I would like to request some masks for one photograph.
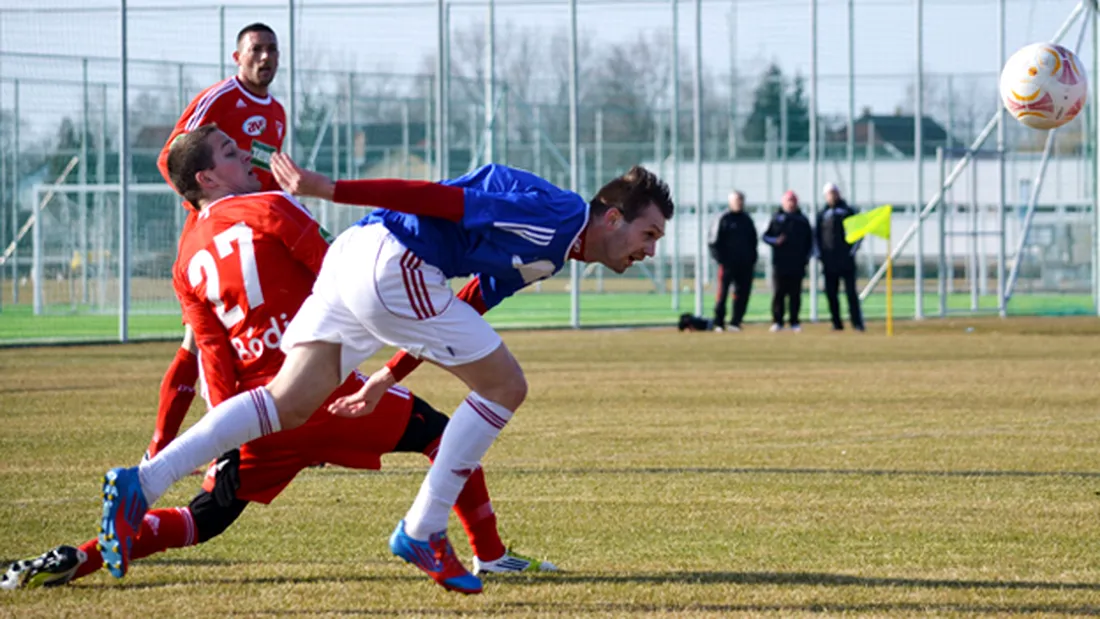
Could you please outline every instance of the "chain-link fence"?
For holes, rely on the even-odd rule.
[[[500,327],[672,323],[679,312],[710,312],[716,269],[702,243],[731,190],[741,190],[761,230],[788,188],[797,192],[808,215],[821,206],[820,184],[833,181],[860,210],[893,203],[897,239],[924,218],[918,235],[896,254],[896,316],[934,316],[942,312],[1096,313],[1095,115],[1092,96],[1080,118],[1058,131],[1041,176],[1045,135],[1008,120],[1001,149],[996,134],[969,151],[998,110],[999,34],[1003,22],[1005,51],[1051,37],[1075,15],[1063,39],[1094,72],[1094,16],[1071,0],[816,0],[635,0],[582,0],[577,3],[576,125],[571,124],[570,2],[548,0],[246,3],[181,6],[131,5],[126,12],[127,90],[121,92],[122,11],[75,1],[49,9],[0,4],[0,341],[175,337],[181,327],[169,276],[184,213],[155,168],[155,158],[179,114],[195,93],[236,70],[232,55],[237,31],[249,22],[266,22],[278,32],[283,59],[272,93],[286,106],[292,127],[286,147],[304,164],[337,178],[454,176],[490,161],[526,168],[586,196],[634,163],[647,164],[672,184],[679,208],[656,257],[617,275],[595,265],[569,269],[517,296],[490,315]],[[337,231],[361,217],[361,210],[319,202],[308,204],[324,226]],[[886,258],[885,242],[869,238],[859,253],[861,287],[876,277]],[[769,253],[762,244],[750,319],[767,319]],[[119,162],[129,165],[128,228],[120,229]],[[867,288],[866,313],[883,317],[882,285]],[[120,149],[123,97],[128,105],[128,142]],[[811,319],[824,312],[814,297],[807,306]],[[954,181],[937,201],[944,180]]]

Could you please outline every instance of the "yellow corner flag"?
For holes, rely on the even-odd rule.
[[[843,220],[846,241],[851,244],[863,238],[869,234],[880,237],[885,239],[887,244],[886,253],[886,331],[888,336],[893,336],[892,303],[892,270],[891,227],[892,205],[888,204],[871,210],[848,217]]]
[[[847,243],[853,243],[869,234],[886,239],[890,239],[890,223],[892,212],[892,205],[888,204],[863,213],[856,214],[844,219],[843,224]]]

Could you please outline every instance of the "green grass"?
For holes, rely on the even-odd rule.
[[[118,315],[72,313],[68,305],[50,308],[46,315],[34,316],[28,305],[9,306],[0,311],[0,344],[42,341],[106,341],[118,339]],[[596,294],[586,293],[581,298],[580,319],[582,326],[597,326],[675,324],[679,313],[694,311],[694,295],[680,294],[680,311],[672,310],[672,294],[618,293]],[[504,329],[570,326],[570,299],[568,293],[523,293],[507,300],[487,315],[491,324]],[[1090,315],[1095,313],[1092,297],[1086,294],[1017,295],[1010,303],[1009,312],[1015,315]],[[129,336],[135,340],[178,337],[181,332],[179,316],[172,313],[174,306],[166,303],[162,307],[148,306],[130,315]],[[759,322],[770,321],[770,292],[767,287],[758,285],[750,301],[748,321]],[[897,319],[911,318],[914,314],[915,296],[911,293],[895,294],[894,314]],[[869,319],[885,318],[885,295],[872,295],[862,306]],[[968,312],[971,307],[969,294],[954,294],[949,297],[948,307],[951,312]],[[936,316],[939,310],[938,296],[926,293],[923,303],[925,316]],[[996,296],[980,297],[979,309],[983,312],[996,311]],[[714,298],[709,292],[704,298],[704,314],[710,316]],[[823,294],[819,296],[820,319],[827,319],[827,304]],[[804,297],[802,315],[808,321],[809,299]],[[846,313],[846,304],[842,300],[842,309]]]
[[[426,468],[421,458],[386,456],[383,472],[309,468],[271,506],[251,506],[232,529],[210,543],[141,560],[121,583],[100,572],[60,590],[0,593],[0,617],[289,616],[652,616],[656,617],[801,616],[1068,616],[1100,614],[1100,391],[1100,322],[1093,318],[971,318],[899,324],[896,338],[885,338],[878,323],[866,334],[835,334],[816,324],[801,334],[769,334],[760,326],[739,334],[680,334],[668,329],[589,332],[508,332],[504,339],[527,371],[531,395],[485,459],[487,475],[503,536],[519,549],[556,562],[564,573],[488,580],[483,596],[450,595],[387,553],[386,537],[411,502]],[[20,558],[92,536],[99,505],[98,478],[108,466],[136,462],[151,433],[158,383],[176,345],[0,349],[0,516],[0,559]],[[409,377],[411,388],[447,411],[465,395],[458,381],[431,366]],[[161,506],[186,504],[199,481],[189,476],[160,501]],[[470,557],[460,526],[451,521],[459,556]]]

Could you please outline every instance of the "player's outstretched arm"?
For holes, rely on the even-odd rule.
[[[409,214],[442,218],[457,222],[462,220],[465,209],[465,193],[461,187],[444,185],[427,181],[414,181],[398,179],[370,179],[333,181],[324,175],[303,169],[284,153],[274,153],[272,157],[271,165],[274,176],[284,190],[295,195],[315,197],[339,203],[381,208]]]

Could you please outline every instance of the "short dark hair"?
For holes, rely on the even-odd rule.
[[[604,185],[590,202],[590,217],[602,216],[609,208],[615,208],[621,211],[625,220],[629,222],[639,216],[650,203],[655,204],[666,220],[672,218],[674,211],[674,205],[669,188],[656,174],[639,165],[635,165],[626,173]]]
[[[273,29],[264,23],[257,22],[248,25],[241,29],[238,34],[236,39],[236,43],[238,47],[247,34],[255,32],[265,32],[270,34],[273,36],[277,36]]]
[[[169,147],[167,166],[170,178],[177,191],[197,210],[202,196],[202,190],[196,178],[197,173],[214,168],[214,150],[207,142],[207,138],[218,130],[217,124],[211,123],[199,127],[192,131],[178,136]]]

